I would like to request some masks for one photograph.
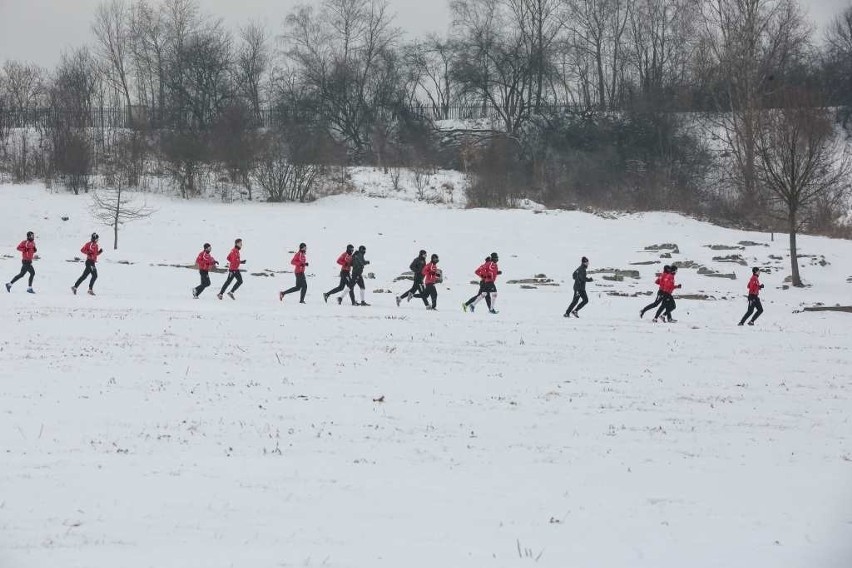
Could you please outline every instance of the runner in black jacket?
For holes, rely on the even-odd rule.
[[[572,315],[577,318],[579,317],[578,313],[588,302],[588,297],[585,290],[587,282],[591,282],[593,279],[587,276],[587,270],[589,262],[588,258],[583,256],[581,260],[581,264],[574,272],[572,276],[574,280],[574,296],[571,303],[565,312],[564,317],[569,317]]]
[[[413,283],[410,289],[395,299],[398,307],[403,299],[409,301],[414,297],[418,297],[422,298],[424,305],[428,306],[428,299],[423,295],[424,289],[424,278],[422,271],[426,264],[427,251],[421,249],[418,256],[411,263],[409,267],[413,274]]]
[[[370,261],[364,259],[364,255],[366,251],[366,247],[362,244],[352,256],[352,275],[349,285],[350,293],[350,297],[354,299],[354,289],[356,285],[359,287],[361,300],[360,303],[353,302],[353,305],[368,306],[365,300],[365,285],[363,277],[363,273],[365,266],[370,264]]]

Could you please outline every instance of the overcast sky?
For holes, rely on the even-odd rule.
[[[76,46],[91,40],[90,24],[94,10],[100,0],[0,0],[0,62],[7,59],[28,60],[46,66],[54,66],[62,49]],[[277,33],[286,14],[299,0],[199,0],[204,12],[223,18],[230,27],[235,28],[249,20],[260,20]],[[432,31],[445,31],[449,23],[449,0],[388,0],[397,17],[397,25],[411,35],[418,35]],[[815,23],[821,27],[844,7],[850,4],[852,0],[801,0]]]

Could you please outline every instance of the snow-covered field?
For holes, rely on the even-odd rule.
[[[22,283],[0,298],[0,567],[439,567],[849,567],[852,561],[852,314],[792,313],[807,304],[852,304],[852,242],[802,237],[803,277],[812,288],[781,290],[787,269],[784,237],[726,230],[666,213],[606,219],[581,213],[465,210],[349,194],[303,205],[223,204],[151,198],[157,214],[122,230],[120,251],[112,251],[109,230],[92,225],[86,196],[50,195],[40,188],[2,186],[0,195],[0,281],[8,280],[20,267],[15,247],[28,229],[38,233],[37,295],[26,295]],[[710,295],[716,300],[680,300],[676,325],[653,324],[637,315],[649,298],[606,295],[652,291],[655,266],[629,263],[661,260],[644,246],[676,242],[679,259],[738,276],[735,281],[680,270],[681,293]],[[243,237],[249,274],[235,301],[214,299],[222,274],[197,302],[188,297],[198,273],[169,265],[190,264],[205,240],[221,261],[235,236]],[[393,283],[421,247],[440,254],[446,277],[434,314],[414,302],[399,307],[379,289],[405,290],[405,282]],[[370,308],[323,304],[321,292],[336,285],[335,258],[348,242],[367,245]],[[472,270],[493,250],[501,253],[500,315],[464,314],[458,304],[474,292]],[[579,320],[561,317],[570,297],[570,274],[585,253],[592,268],[637,269],[642,278],[610,283],[594,273],[589,304]],[[730,253],[772,270],[763,276],[766,313],[755,328],[739,328],[749,267],[711,260]],[[72,261],[92,230],[100,231],[104,248],[96,297],[72,296],[69,288],[83,267]],[[277,291],[293,283],[288,260],[300,240],[308,242],[309,304],[277,301]],[[526,290],[506,282],[543,273],[562,285]],[[745,239],[769,245],[717,252],[704,245],[735,245]]]

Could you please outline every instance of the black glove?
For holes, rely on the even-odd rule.
[[[305,262],[303,266],[307,267],[308,265],[309,267],[309,263]]]
[[[99,249],[98,254],[102,254],[104,252],[103,249]]]
[[[34,245],[33,250],[33,252],[37,252],[37,249]]]
[[[241,259],[240,264],[245,264],[246,262],[246,260],[242,260]]]
[[[502,275],[502,271],[498,271],[497,273],[498,275]]]
[[[370,261],[364,261],[365,266],[366,265],[369,265],[370,263]]]
[[[764,288],[764,286],[762,283],[759,288],[762,289]]]
[[[592,282],[593,280],[593,278],[589,277],[587,278],[587,282]]]

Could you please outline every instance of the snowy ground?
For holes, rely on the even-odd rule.
[[[91,225],[85,196],[48,195],[41,188],[0,186],[0,268],[3,282],[20,268],[14,248],[28,229],[38,233],[37,296],[26,295],[22,284],[0,298],[0,567],[404,567],[563,566],[602,567],[846,567],[852,564],[851,314],[794,312],[806,304],[852,304],[852,242],[802,237],[803,275],[812,288],[781,290],[786,269],[783,238],[725,230],[665,213],[607,220],[582,213],[464,210],[359,196],[339,196],[304,205],[231,205],[156,199],[157,214],[123,230],[121,249],[104,253],[97,297],[72,296],[68,289],[83,267],[71,261],[93,228],[111,245],[107,230]],[[656,265],[630,266],[631,262],[660,260],[644,246],[668,242],[679,245],[678,259],[738,275],[734,281],[681,270],[682,293],[706,293],[717,300],[681,300],[672,326],[640,321],[637,312],[650,298],[606,295],[650,291]],[[156,264],[190,264],[206,239],[221,260],[236,235],[245,238],[244,256],[249,274],[236,302],[215,300],[213,288],[196,302],[188,297],[196,272]],[[435,314],[412,302],[399,308],[380,289],[404,290],[404,282],[392,283],[421,247],[440,254],[447,278]],[[337,283],[334,259],[348,242],[368,247],[370,308],[325,305],[320,294]],[[608,283],[597,275],[581,320],[561,318],[571,293],[568,279],[582,253],[591,257],[593,268],[639,269],[642,279]],[[471,271],[493,249],[501,254],[500,315],[463,314],[458,304],[473,292]],[[711,260],[731,253],[767,267],[764,316],[756,328],[738,328],[748,267]],[[309,243],[309,303],[277,302],[276,291],[293,283],[287,262],[301,239]],[[544,273],[563,285],[524,290],[505,281]],[[703,245],[733,245],[745,239],[770,245],[716,252]]]

